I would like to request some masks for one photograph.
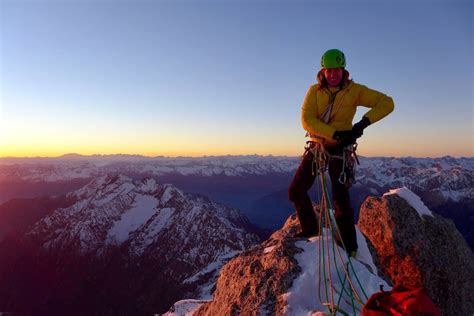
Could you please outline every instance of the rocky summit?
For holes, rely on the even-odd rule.
[[[428,294],[444,315],[472,315],[474,311],[474,256],[464,239],[451,221],[436,215],[422,214],[405,199],[396,194],[392,194],[381,197],[369,197],[362,205],[358,224],[359,228],[367,238],[379,270],[391,284],[424,287]]]
[[[357,229],[357,236],[359,247],[357,255],[348,262],[348,257],[344,258],[344,265],[354,267],[350,277],[356,289],[360,299],[353,305],[346,294],[341,295],[337,307],[351,315],[361,315],[364,302],[381,288],[387,291],[396,285],[423,287],[432,300],[444,315],[473,315],[474,276],[473,254],[465,241],[452,222],[432,213],[414,193],[406,188],[390,191],[382,197],[368,197],[362,206]],[[268,240],[245,251],[228,262],[221,270],[212,299],[206,300],[184,300],[176,303],[166,315],[325,315],[329,312],[328,301],[321,283],[332,283],[328,291],[337,296],[346,288],[338,281],[335,267],[331,266],[325,275],[321,275],[321,251],[333,237],[327,233],[307,239],[292,237],[299,227],[296,215],[292,214],[281,229],[276,231]]]

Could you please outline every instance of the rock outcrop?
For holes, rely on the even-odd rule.
[[[391,285],[399,285],[423,287],[436,305],[444,315],[472,315],[474,311],[474,267],[473,254],[462,236],[451,221],[432,214],[415,194],[406,188],[401,188],[381,197],[368,197],[362,206],[357,230],[359,247],[358,253],[352,264],[356,268],[353,275],[357,275],[361,282],[368,298],[382,286],[388,291]],[[319,241],[330,240],[331,236],[314,237],[307,240],[295,239],[291,236],[299,227],[295,214],[289,217],[283,228],[277,231],[266,241],[242,253],[227,263],[221,270],[212,299],[208,301],[192,302],[195,307],[188,315],[316,315],[327,311],[327,301],[321,301],[322,289],[316,285],[324,280],[318,272]],[[168,315],[184,315],[176,311],[190,302],[176,302],[176,306]],[[333,289],[340,292],[340,284],[333,284]],[[360,315],[362,309],[355,309],[354,314]],[[350,303],[346,300],[347,306],[338,306],[345,309]]]
[[[392,284],[423,287],[444,315],[472,315],[474,311],[474,256],[464,239],[451,221],[438,216],[422,215],[404,199],[396,194],[392,194],[381,197],[368,197],[361,207],[358,225],[360,230],[366,237],[379,270]]]
[[[256,315],[260,313],[282,314],[284,306],[282,295],[291,287],[293,280],[301,270],[294,258],[295,253],[303,251],[293,246],[295,240],[291,237],[297,230],[297,220],[295,214],[287,221],[282,229],[275,232],[269,239],[234,258],[222,268],[213,297],[213,301],[203,304],[193,315]]]
[[[283,228],[277,231],[266,241],[242,253],[227,263],[221,270],[212,299],[208,302],[204,302],[187,315],[320,315],[328,312],[330,306],[338,306],[339,310],[353,311],[360,314],[361,310],[361,302],[352,302],[348,282],[342,281],[343,266],[349,267],[346,256],[342,254],[337,260],[331,255],[327,259],[333,263],[325,265],[319,259],[322,248],[329,247],[333,242],[331,234],[325,229],[323,235],[309,238],[293,238],[294,233],[300,228],[295,213],[288,218]],[[363,297],[363,288],[368,296],[378,291],[381,284],[388,289],[389,285],[371,272],[375,269],[363,236],[358,231],[358,239],[360,239],[360,256],[352,260],[350,273],[356,293],[352,299],[356,296]],[[167,315],[186,315],[179,312],[189,306],[189,300],[176,303]],[[339,251],[344,252],[341,248],[335,246]],[[355,280],[354,275],[358,276],[359,281]]]

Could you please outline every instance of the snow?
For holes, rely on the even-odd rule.
[[[384,196],[389,195],[396,194],[407,201],[418,213],[420,216],[424,215],[433,216],[432,212],[431,212],[417,195],[407,188],[405,187],[404,187],[396,189],[392,189],[388,192],[384,194]]]
[[[158,186],[155,180],[151,178],[145,178],[140,182],[138,186],[139,190],[143,193],[150,193],[156,190],[157,186]]]
[[[358,244],[358,247],[357,254],[355,259],[362,263],[364,263],[369,269],[369,271],[376,275],[378,275],[377,267],[373,261],[372,256],[369,249],[364,236],[356,226],[356,232]]]
[[[246,156],[189,157],[156,157],[124,156],[86,156],[54,158],[0,158],[0,179],[12,177],[28,181],[43,181],[50,182],[97,177],[106,174],[118,174],[123,173],[153,177],[169,174],[176,174],[211,177],[216,176],[237,177],[251,175],[268,175],[272,173],[294,173],[300,162],[300,157]],[[389,185],[393,187],[405,186],[417,192],[422,190],[428,192],[439,190],[440,198],[457,202],[474,198],[474,190],[471,189],[470,180],[474,174],[474,157],[455,158],[447,156],[438,158],[388,157],[360,157],[361,164],[357,166],[356,178],[360,185],[373,186],[381,193],[380,188]],[[378,195],[372,190],[371,194]]]
[[[135,239],[132,243],[134,253],[139,256],[142,255],[146,248],[152,244],[158,237],[158,234],[173,220],[170,220],[175,212],[175,208],[164,208],[156,210],[156,213],[151,222],[149,222],[146,228],[141,233],[144,240]]]
[[[264,250],[264,254],[272,252],[275,247],[276,246],[269,246],[271,247],[266,247]]]
[[[472,196],[473,195],[468,192],[474,190],[471,188],[469,189],[456,191],[450,190],[440,190],[440,192],[445,199],[449,199],[456,202],[460,202],[461,201],[463,197],[470,196]]]
[[[174,213],[175,209],[173,208],[162,208],[164,209],[160,209],[158,215],[154,218],[152,223],[150,225],[152,228],[150,232],[150,235],[156,236],[168,223],[170,218],[171,218]]]
[[[175,303],[168,313],[163,314],[163,316],[189,316],[193,315],[196,310],[203,304],[210,301],[206,300],[203,300],[185,299],[186,300],[181,300]]]
[[[291,288],[282,296],[285,302],[285,315],[322,315],[329,310],[324,304],[325,298],[324,281],[320,277],[319,261],[320,245],[322,241],[324,246],[328,242],[332,246],[332,237],[324,230],[323,236],[313,237],[308,240],[296,242],[296,246],[304,250],[294,256],[302,270],[298,277],[294,280]],[[357,235],[359,247],[357,257],[351,259],[353,270],[349,264],[349,269],[352,284],[356,287],[358,293],[364,303],[366,299],[359,287],[358,283],[354,275],[356,274],[368,298],[374,293],[379,292],[380,285],[383,285],[385,290],[392,288],[387,283],[372,272],[376,270],[370,254],[365,240],[357,228]],[[331,261],[331,272],[326,272],[327,278],[331,277],[333,286],[334,298],[336,304],[342,288],[342,283],[339,279],[332,256]],[[336,260],[337,268],[343,279],[344,268],[348,262],[347,256],[343,250],[337,246],[342,257],[341,259],[336,248]],[[345,311],[353,314],[352,306],[348,295],[344,294],[340,303],[339,307]],[[355,301],[356,309],[356,315],[361,315],[361,305]],[[348,283],[346,280],[346,289]],[[323,302],[320,302],[320,296]]]
[[[108,231],[107,240],[109,242],[116,242],[120,244],[127,240],[129,237],[129,233],[135,230],[144,224],[155,214],[156,210],[155,208],[158,202],[157,199],[151,196],[137,194],[134,204],[133,203],[132,208],[122,215],[120,220],[114,222],[113,227]]]
[[[160,199],[161,204],[165,204],[176,194],[183,195],[182,192],[177,189],[177,188],[170,184],[163,184],[164,190]]]
[[[115,197],[127,194],[129,192],[135,188],[135,184],[128,182],[122,184],[111,193],[107,192],[108,194],[103,197],[102,199],[96,200],[94,201],[94,205],[97,206],[102,206],[108,203],[114,199]],[[108,187],[109,186],[105,187],[108,188]]]

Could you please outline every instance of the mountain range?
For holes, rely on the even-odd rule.
[[[150,314],[166,310],[170,304],[186,295],[208,296],[220,268],[225,261],[260,241],[257,230],[240,211],[212,201],[200,195],[183,192],[171,184],[159,184],[152,178],[137,180],[121,175],[104,175],[93,179],[90,183],[60,198],[52,198],[40,215],[24,217],[25,223],[12,223],[0,243],[0,310],[20,312],[28,314],[69,315],[83,315],[87,314],[112,315]],[[15,212],[7,212],[8,208],[3,208],[3,220],[10,222],[22,209],[17,207]]]
[[[75,154],[70,154],[56,158],[0,158],[0,203],[12,198],[25,197],[31,198],[47,195],[62,195],[81,187],[96,177],[107,174],[122,174],[135,179],[151,177],[162,183],[171,183],[186,192],[201,194],[209,197],[215,201],[239,209],[256,225],[270,232],[280,227],[294,210],[288,199],[287,189],[300,160],[300,157],[249,156],[173,157],[148,157],[133,155],[105,155],[83,156]],[[474,157],[455,158],[446,156],[441,158],[385,157],[359,157],[361,164],[356,167],[356,181],[351,190],[352,205],[358,217],[358,210],[366,196],[382,194],[391,188],[405,186],[421,197],[431,210],[453,220],[470,245],[474,250]],[[315,202],[319,202],[314,188],[309,192]]]

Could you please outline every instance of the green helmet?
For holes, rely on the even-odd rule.
[[[327,51],[326,51],[322,57],[321,58],[321,66],[324,68],[343,68],[346,66],[345,57],[343,52],[337,49],[331,49]]]

